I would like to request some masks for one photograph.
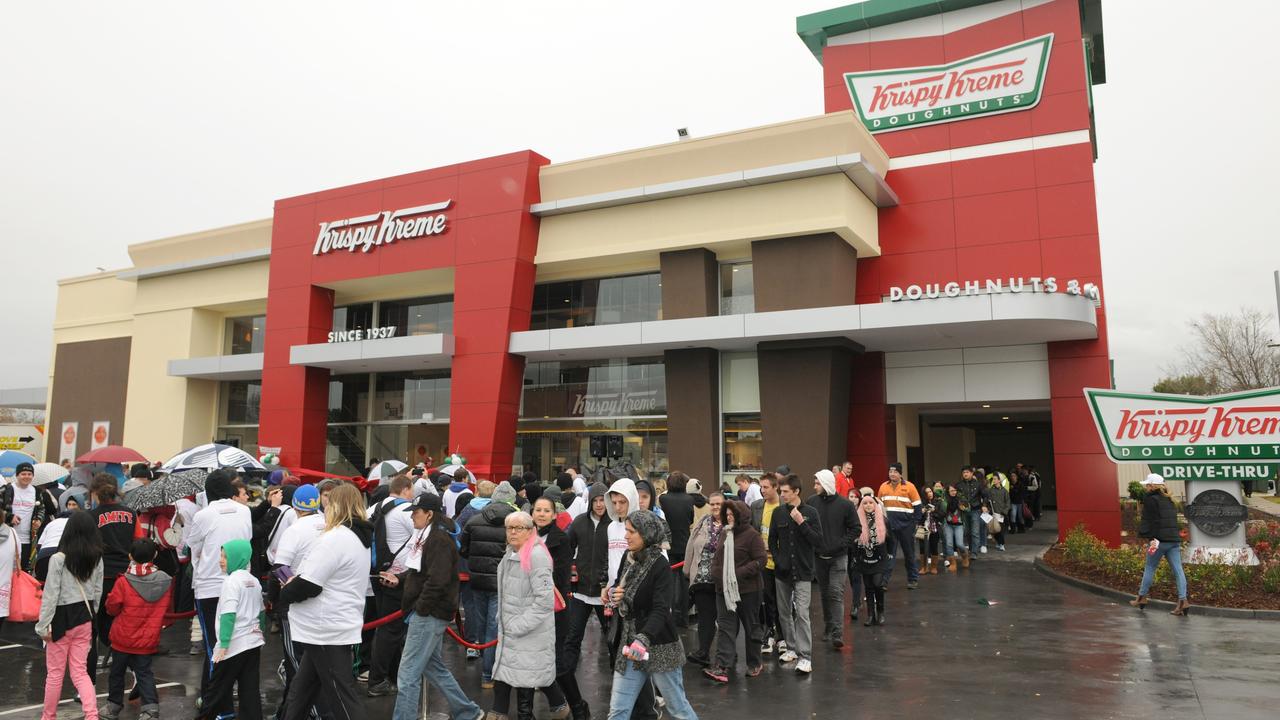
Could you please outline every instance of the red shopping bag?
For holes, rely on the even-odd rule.
[[[10,591],[10,599],[8,621],[13,622],[33,622],[39,619],[42,592],[40,584],[33,576],[20,570],[15,570],[12,576]]]

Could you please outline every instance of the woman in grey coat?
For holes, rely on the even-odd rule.
[[[555,600],[552,558],[536,532],[532,517],[526,512],[512,512],[504,520],[508,548],[498,567],[497,576],[498,596],[498,634],[493,669],[494,703],[485,720],[498,720],[507,716],[512,688],[517,690],[517,717],[521,720],[533,720],[533,690],[540,688],[546,696],[554,720],[563,720],[569,716],[570,709],[555,681],[556,664],[554,610]]]
[[[1005,551],[1006,526],[1010,519],[1010,514],[1012,505],[1009,491],[1005,489],[998,474],[992,474],[990,487],[987,491],[989,506],[989,511],[1002,518],[999,524],[1000,531],[992,533],[996,541],[998,551]]]

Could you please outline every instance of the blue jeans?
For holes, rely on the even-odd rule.
[[[636,669],[633,663],[627,661],[627,669],[625,673],[614,672],[608,720],[628,720],[631,716],[637,698],[645,684],[652,679],[665,702],[665,710],[676,720],[698,720],[684,692],[682,669],[659,673],[651,673]]]
[[[1007,519],[1006,526],[1010,529],[1021,526],[1023,523],[1020,503],[1013,503],[1011,507],[1009,515]]]
[[[972,509],[965,514],[965,524],[968,531],[969,541],[968,550],[976,553],[981,546],[985,545],[985,532],[986,524],[982,521],[981,516],[982,512],[980,508],[978,509]]]
[[[958,552],[962,552],[966,550],[964,524],[952,525],[944,523],[941,525],[944,543],[944,553],[947,558],[952,557]]]
[[[488,643],[496,640],[498,629],[497,617],[498,607],[498,600],[497,593],[479,592],[473,589],[472,593],[475,612],[475,619],[467,618],[467,633],[477,638],[472,642],[481,643]],[[491,680],[496,651],[495,647],[488,647],[482,651],[482,680],[487,681]]]
[[[449,715],[456,720],[471,718],[478,720],[484,715],[482,709],[469,699],[462,690],[444,662],[442,656],[442,644],[447,622],[434,617],[421,616],[415,613],[407,618],[408,627],[397,679],[399,690],[394,707],[393,720],[416,720],[419,716],[419,705],[421,694],[421,684],[424,677],[444,696],[449,706]]]
[[[1166,557],[1171,567],[1175,580],[1179,599],[1185,599],[1187,595],[1187,586],[1181,559],[1181,547],[1179,542],[1167,542],[1161,541],[1156,552],[1147,554],[1143,576],[1138,595],[1147,596],[1154,579],[1154,575],[1159,564],[1161,557]]]

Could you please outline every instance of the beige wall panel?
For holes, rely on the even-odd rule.
[[[269,249],[272,224],[271,218],[257,221],[129,245],[129,253],[135,268],[144,268],[223,256],[249,251]]]
[[[887,156],[850,110],[820,116],[563,163],[547,165],[539,171],[542,202],[623,189],[858,152],[884,177],[888,167]]]
[[[651,256],[650,266],[656,268],[658,252],[702,246],[715,252],[718,245],[754,240],[834,232],[857,249],[859,257],[879,256],[876,207],[843,175],[827,175],[764,185],[554,216],[542,218],[536,262],[543,278],[543,266],[578,265],[599,258],[615,264],[620,256],[638,260]]]
[[[134,311],[137,315],[196,307],[211,307],[261,302],[264,309],[267,294],[269,262],[264,261],[219,267],[192,272],[141,279],[137,281],[137,293]]]
[[[222,333],[218,330],[219,315],[211,312],[185,308],[139,315],[134,321],[133,348],[130,358],[128,399],[125,416],[125,444],[148,457],[167,457],[192,445],[208,441],[213,435],[215,383],[205,381],[193,381],[168,375],[167,364],[172,359],[214,354]]]
[[[119,321],[131,319],[134,307],[136,286],[134,282],[117,279],[114,273],[110,273],[62,281],[58,283],[54,323],[54,330],[64,327]]]

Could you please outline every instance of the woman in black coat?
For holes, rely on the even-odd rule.
[[[1168,560],[1175,579],[1178,595],[1178,601],[1171,614],[1182,617],[1190,606],[1187,597],[1187,586],[1181,560],[1181,535],[1177,520],[1177,512],[1161,476],[1153,473],[1148,475],[1142,482],[1147,492],[1144,498],[1138,536],[1149,540],[1144,572],[1137,598],[1129,603],[1142,610],[1148,602],[1148,594],[1162,556]]]
[[[860,530],[853,549],[858,568],[861,573],[867,606],[867,617],[863,625],[884,625],[884,615],[885,591],[887,583],[886,574],[892,566],[894,556],[887,551],[887,533],[884,507],[878,499],[870,495],[864,495],[859,503],[857,514]]]

